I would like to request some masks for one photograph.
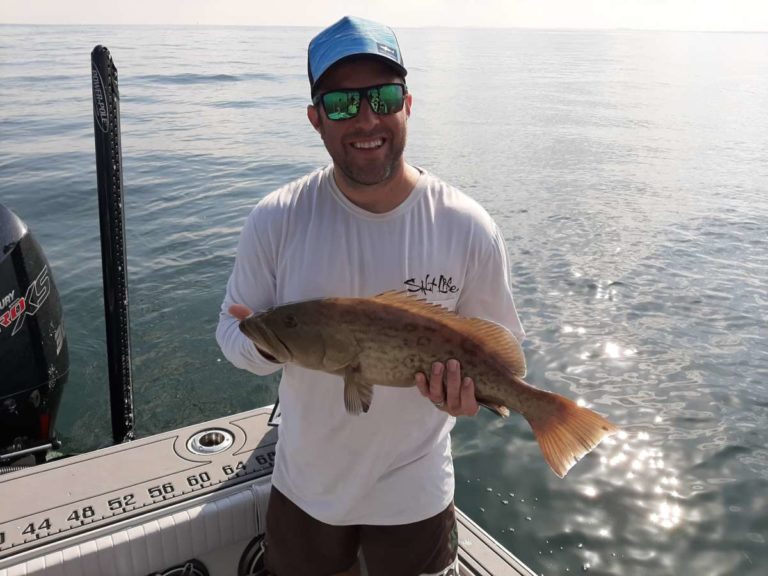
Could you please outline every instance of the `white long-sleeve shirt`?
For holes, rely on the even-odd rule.
[[[520,341],[524,336],[511,295],[506,249],[500,231],[485,210],[472,199],[423,170],[410,196],[390,213],[372,214],[351,203],[336,186],[331,165],[304,177],[268,195],[252,210],[241,233],[234,268],[227,286],[216,335],[224,355],[236,366],[263,376],[284,368],[279,388],[281,419],[273,484],[308,514],[328,524],[403,524],[423,520],[443,510],[453,499],[454,481],[449,434],[456,420],[436,408],[414,388],[376,387],[370,412],[356,416],[345,413],[342,378],[291,364],[281,366],[265,359],[239,330],[238,321],[226,312],[232,303],[243,304],[256,312],[281,304],[322,297],[372,296],[388,290],[408,290],[465,315],[489,319],[508,327]]]

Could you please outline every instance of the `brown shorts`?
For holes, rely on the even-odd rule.
[[[304,512],[285,496],[273,487],[271,492],[267,517],[265,549],[266,567],[274,576],[329,576],[349,569],[358,558],[358,550],[362,550],[369,576],[419,576],[425,574],[441,574],[453,566],[457,558],[458,538],[453,502],[442,512],[425,520],[407,525],[385,526],[367,525],[335,526],[322,523]]]

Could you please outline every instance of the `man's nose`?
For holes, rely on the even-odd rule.
[[[378,123],[380,119],[378,114],[374,112],[367,98],[363,98],[361,103],[359,112],[355,119],[356,119],[358,124],[362,126],[372,126]]]

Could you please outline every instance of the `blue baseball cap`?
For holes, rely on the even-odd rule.
[[[308,76],[313,93],[320,78],[330,67],[344,59],[354,56],[366,55],[380,58],[404,77],[408,73],[405,68],[397,39],[392,29],[380,23],[356,17],[347,16],[323,30],[310,41],[308,49]]]

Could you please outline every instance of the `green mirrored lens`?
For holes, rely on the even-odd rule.
[[[403,86],[396,84],[388,84],[368,90],[368,99],[373,110],[379,114],[388,114],[397,112],[402,108],[404,99]]]
[[[323,94],[323,105],[327,115],[332,120],[338,120],[352,118],[358,114],[360,105],[360,95],[358,91],[336,91]]]
[[[356,89],[332,91],[322,94],[322,104],[328,118],[332,120],[343,120],[356,117],[360,110],[362,94],[364,93],[369,102],[371,108],[375,113],[383,115],[399,112],[403,108],[405,91],[403,86],[399,84],[385,84],[372,87]]]

